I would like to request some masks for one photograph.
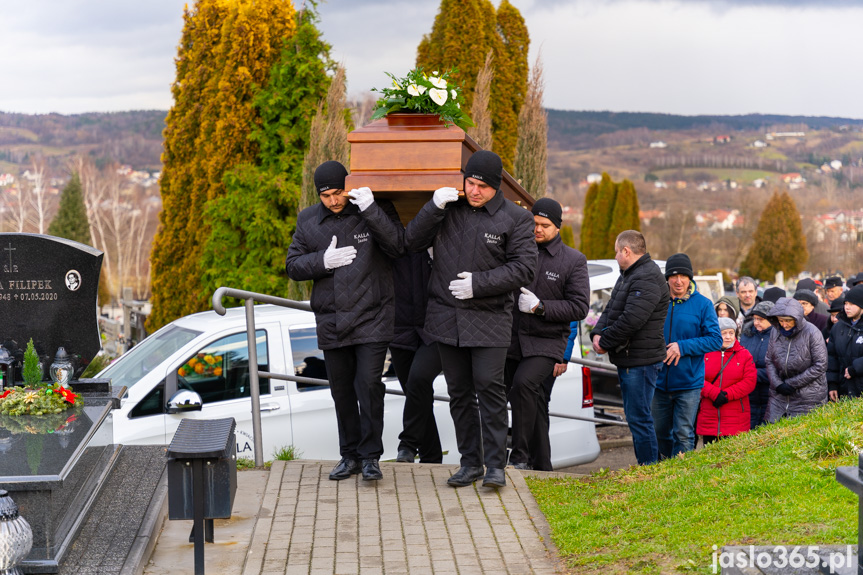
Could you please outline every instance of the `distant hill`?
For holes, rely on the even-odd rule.
[[[595,146],[597,137],[614,132],[632,130],[671,131],[702,131],[709,130],[714,132],[757,131],[774,131],[818,129],[837,129],[841,126],[863,126],[863,120],[846,118],[770,115],[755,114],[735,116],[706,115],[700,116],[688,116],[652,113],[593,111],[571,111],[548,109],[549,139],[550,146],[557,149],[585,149]]]
[[[65,158],[77,154],[86,154],[99,161],[117,162],[131,165],[136,169],[160,170],[163,137],[167,112],[159,110],[144,110],[123,112],[80,114],[76,115],[44,114],[35,115],[0,112],[0,162],[25,166],[29,164],[31,155],[41,153],[51,166],[61,164]]]

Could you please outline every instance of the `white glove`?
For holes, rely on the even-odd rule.
[[[462,272],[458,274],[459,280],[454,280],[450,283],[449,288],[455,298],[463,300],[473,298],[472,283],[472,274],[469,272]]]
[[[358,206],[361,212],[366,210],[374,201],[373,194],[369,187],[360,187],[362,188],[352,190],[347,194],[351,198],[350,202]]]
[[[447,203],[455,201],[458,199],[458,190],[451,187],[444,187],[434,191],[433,200],[434,204],[440,209],[444,209]]]
[[[429,256],[429,257],[432,261],[434,259],[433,246],[431,246],[427,248],[427,252]]]
[[[524,313],[534,313],[534,308],[540,303],[540,299],[532,292],[524,287],[520,288],[522,294],[519,296],[518,305],[519,310]]]
[[[337,237],[333,235],[331,243],[324,253],[324,264],[326,269],[329,270],[348,265],[355,259],[358,250],[353,246],[349,246],[340,248],[336,248],[337,241]]]

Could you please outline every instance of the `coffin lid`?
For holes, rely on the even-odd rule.
[[[350,173],[344,186],[348,190],[366,186],[374,192],[376,198],[384,198],[392,200],[404,224],[410,221],[438,188],[448,186],[463,191],[464,177],[463,170],[472,154],[482,148],[460,128],[454,125],[447,126],[436,114],[405,114],[395,113],[370,123],[347,134],[351,149]],[[529,209],[535,201],[511,175],[504,170],[501,188],[505,197]]]

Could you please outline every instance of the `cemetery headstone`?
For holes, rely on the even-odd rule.
[[[46,375],[47,370],[59,348],[63,347],[76,363],[75,378],[79,375],[101,349],[101,341],[98,327],[96,303],[103,253],[89,246],[66,239],[45,235],[18,233],[0,233],[0,342],[20,363],[28,341],[32,338]],[[15,380],[20,380],[20,373],[15,373]]]

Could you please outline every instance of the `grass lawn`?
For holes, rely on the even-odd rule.
[[[576,573],[661,573],[690,572],[711,573],[713,546],[738,545],[802,545],[857,544],[857,496],[834,480],[836,466],[857,466],[857,452],[863,445],[863,399],[824,406],[803,417],[784,420],[735,437],[725,439],[694,452],[651,466],[639,467],[577,479],[528,479],[528,484],[551,526],[553,541]]]

